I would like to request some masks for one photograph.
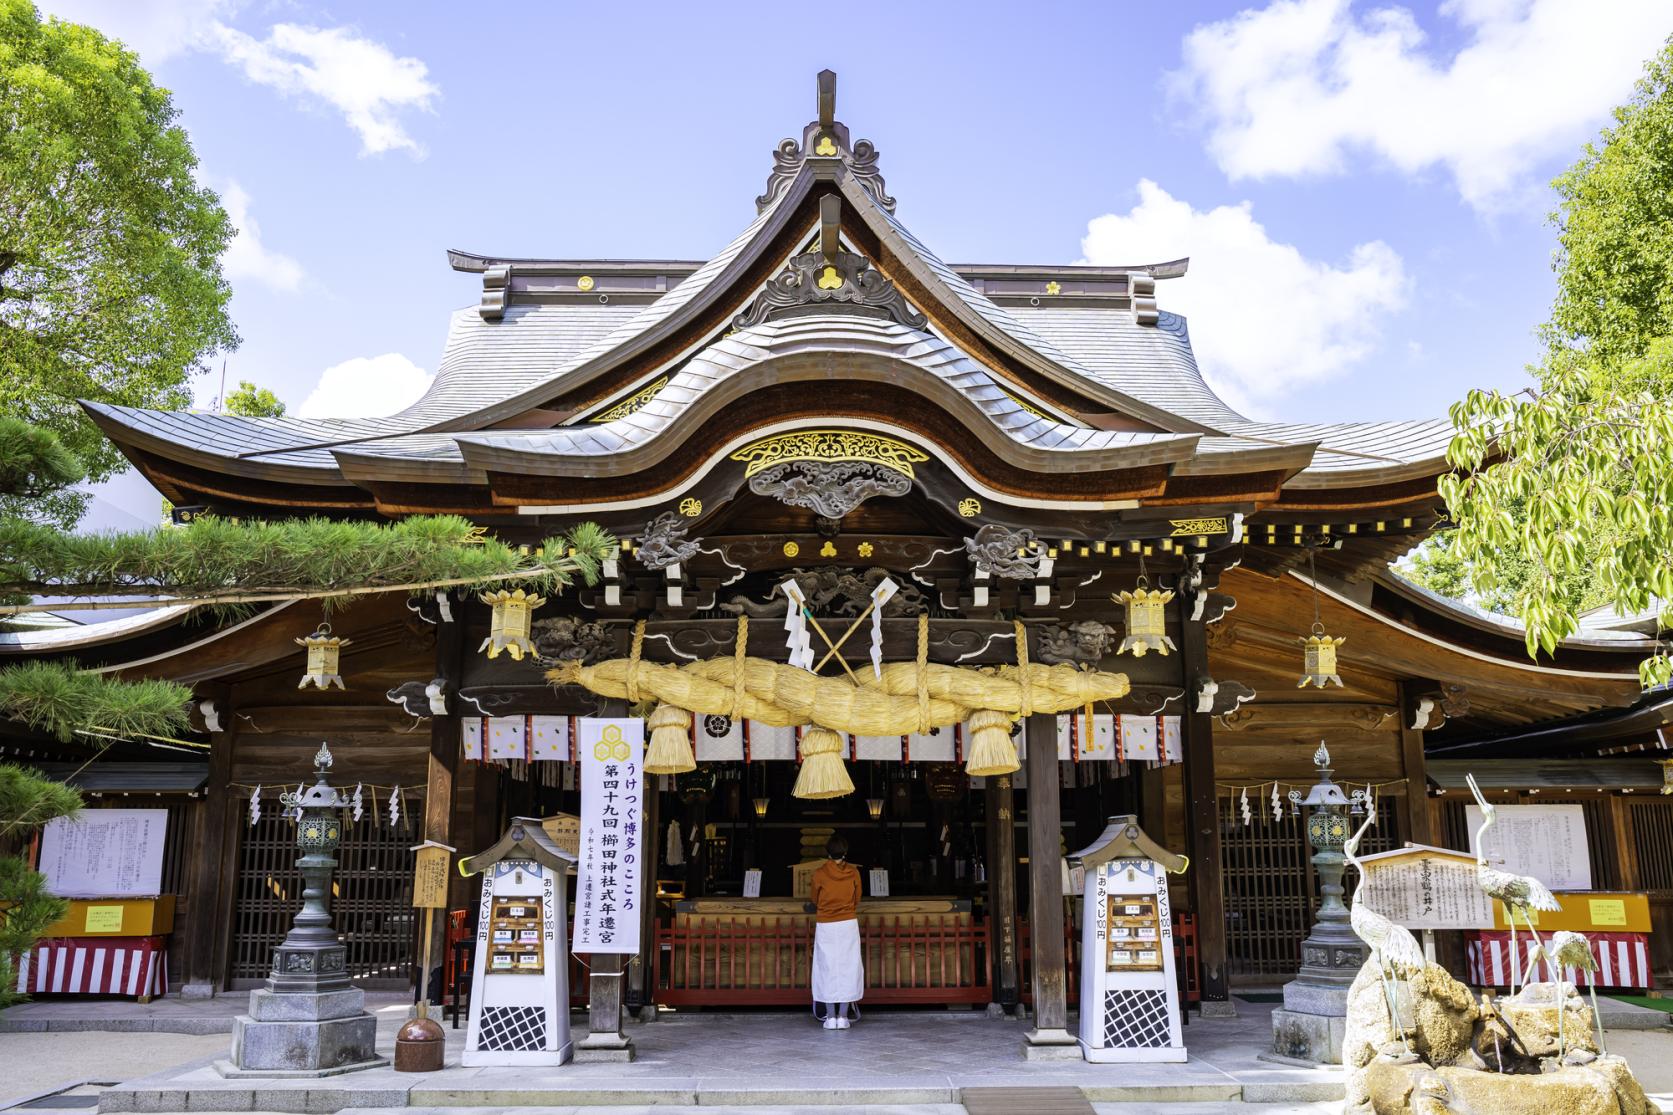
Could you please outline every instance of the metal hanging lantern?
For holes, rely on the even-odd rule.
[[[330,625],[322,622],[315,632],[305,637],[293,640],[297,645],[305,647],[307,652],[307,660],[305,672],[298,684],[299,689],[306,688],[310,683],[322,690],[334,685],[342,691],[346,686],[339,672],[340,649],[353,641],[332,635]]]
[[[1322,688],[1330,684],[1340,687],[1345,686],[1337,671],[1337,648],[1345,641],[1345,637],[1332,637],[1325,634],[1322,624],[1315,624],[1311,635],[1299,640],[1304,649],[1304,672],[1298,682],[1298,689],[1312,685]]]
[[[480,600],[492,608],[490,635],[478,649],[486,652],[490,659],[497,657],[503,650],[515,660],[521,661],[524,655],[535,653],[530,636],[532,611],[545,603],[545,599],[518,589],[509,591],[503,590],[481,593]]]
[[[1141,658],[1149,651],[1153,650],[1164,656],[1177,648],[1165,630],[1165,605],[1175,596],[1171,590],[1151,589],[1141,555],[1139,576],[1135,588],[1112,595],[1112,599],[1123,604],[1125,609],[1125,637],[1117,649],[1118,654],[1130,653]]]
[[[1337,648],[1346,641],[1345,637],[1334,637],[1327,635],[1320,619],[1319,603],[1313,552],[1311,547],[1308,552],[1310,582],[1313,597],[1314,617],[1310,635],[1298,640],[1304,649],[1304,671],[1298,682],[1298,689],[1312,685],[1322,689],[1333,683],[1336,687],[1345,687],[1337,671]]]

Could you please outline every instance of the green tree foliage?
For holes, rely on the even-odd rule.
[[[286,406],[271,390],[259,387],[247,380],[241,380],[235,389],[226,395],[221,405],[225,413],[245,417],[280,417],[285,414]]]
[[[218,261],[233,231],[216,195],[193,181],[196,158],[167,91],[156,86],[133,54],[87,27],[41,18],[29,0],[0,0],[0,410],[54,431],[95,482],[125,467],[120,455],[85,417],[75,401],[83,397],[126,405],[172,407],[188,403],[187,382],[212,352],[236,346],[238,338],[225,309],[230,294]],[[62,490],[37,510],[69,525],[79,517],[84,501]]]
[[[46,892],[46,879],[18,855],[0,856],[0,922],[0,1008],[26,997],[16,991],[16,955],[32,946],[52,924],[64,916],[69,903]],[[55,818],[76,816],[82,804],[79,794],[70,787],[23,768],[0,763],[0,837],[10,846],[20,845],[31,834]]]
[[[1627,615],[1658,607],[1663,627],[1673,626],[1673,372],[1673,46],[1671,39],[1648,65],[1631,101],[1616,110],[1612,125],[1554,185],[1558,193],[1557,299],[1542,333],[1549,348],[1532,389],[1512,395],[1474,390],[1450,412],[1458,432],[1448,454],[1458,473],[1442,478],[1440,488],[1458,525],[1447,558],[1418,571],[1436,588],[1461,565],[1479,597],[1519,616],[1525,622],[1530,653],[1552,651],[1559,640],[1576,632],[1582,609],[1604,603]],[[1643,665],[1645,684],[1666,683],[1673,666],[1664,654]]]

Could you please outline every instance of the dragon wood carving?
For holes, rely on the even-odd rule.
[[[790,575],[797,583],[812,610],[818,615],[841,616],[857,616],[870,601],[872,591],[889,574],[885,569],[874,567],[861,571],[833,568],[792,570]],[[753,619],[785,616],[788,601],[775,587],[765,602],[755,601],[744,595],[737,595],[719,605],[720,610],[732,615],[747,614]],[[914,615],[927,609],[927,602],[921,591],[909,584],[902,584],[883,609],[886,616]]]

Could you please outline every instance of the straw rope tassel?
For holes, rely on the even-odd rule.
[[[916,674],[918,713],[918,732],[927,734],[933,726],[930,717],[930,699],[927,676],[927,664],[929,633],[929,616],[927,611],[919,614],[916,665]],[[881,667],[875,672],[881,678]]]
[[[659,703],[652,712],[647,722],[650,729],[650,738],[643,769],[648,774],[677,774],[692,771],[696,765],[690,738],[691,716],[689,712],[674,705]]]
[[[793,792],[794,797],[805,799],[825,799],[845,796],[854,792],[854,785],[843,762],[843,737],[831,729],[819,726],[811,726],[802,733],[800,750],[802,759]]]
[[[970,741],[966,770],[971,777],[997,776],[1016,772],[1021,766],[1012,732],[1013,718],[1009,713],[988,709],[977,709],[969,717]],[[1021,621],[1015,621],[1014,628],[1017,647],[1017,678],[1020,689],[1018,718],[1025,718],[1033,712],[1032,676],[1029,669],[1026,632]]]

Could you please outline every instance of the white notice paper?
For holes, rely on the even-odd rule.
[[[1486,833],[1486,857],[1491,865],[1518,874],[1533,876],[1553,891],[1593,889],[1583,805],[1495,805],[1496,822]],[[1472,854],[1476,852],[1476,834],[1484,818],[1479,807],[1471,803],[1466,807]]]
[[[582,773],[580,840],[574,922],[571,945],[572,952],[633,954],[639,952],[641,915],[640,898],[642,823],[644,721],[636,718],[580,718],[577,723],[577,751]]]
[[[743,897],[750,898],[756,898],[760,897],[762,874],[761,868],[746,869],[743,886]]]
[[[869,871],[870,892],[872,897],[889,897],[889,874],[886,868],[874,868]]]
[[[86,809],[78,820],[56,819],[44,828],[41,845],[40,868],[53,895],[68,898],[154,897],[160,895],[167,809]]]

